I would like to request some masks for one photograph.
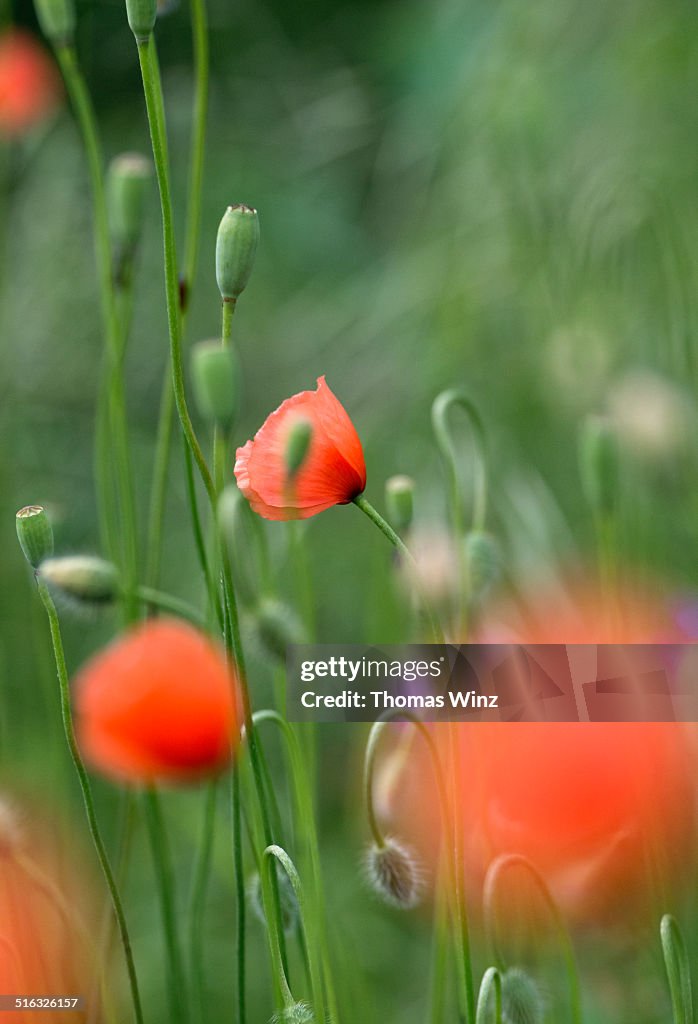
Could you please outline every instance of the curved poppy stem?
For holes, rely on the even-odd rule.
[[[663,954],[671,996],[674,1024],[693,1024],[694,1018],[690,965],[682,933],[673,915],[665,914],[661,920],[660,933]]]
[[[569,934],[556,903],[544,879],[529,859],[520,854],[505,854],[496,858],[488,869],[483,888],[483,904],[486,930],[498,965],[503,967],[504,961],[498,946],[496,905],[496,891],[501,877],[505,871],[518,867],[528,872],[536,885],[552,918],[560,940],[567,974],[570,997],[571,1017],[574,1024],[581,1024],[583,1018],[579,980],[574,951]]]
[[[126,964],[136,1024],[144,1024],[137,976],[128,928],[119,891],[97,820],[89,778],[80,754],[74,732],[68,675],[58,615],[46,583],[38,576],[36,578],[39,594],[47,614],[48,618],[60,691],[61,712],[66,740],[81,789],[89,829],[98,859],[107,885],[118,926]]]
[[[432,408],[432,424],[436,440],[442,456],[449,480],[451,507],[454,529],[459,538],[465,531],[465,513],[459,484],[458,465],[458,456],[448,423],[449,414],[454,407],[458,407],[465,412],[473,432],[477,448],[472,523],[472,530],[482,530],[485,524],[487,505],[487,469],[484,425],[475,405],[464,391],[454,388],[443,392],[435,399]]]
[[[188,603],[174,596],[153,588],[141,585],[136,588],[136,595],[144,604],[164,610],[188,621],[199,628],[205,628],[205,619],[199,611]]]
[[[489,1012],[490,1003],[494,999],[494,1013],[493,1024],[502,1024],[502,992],[501,975],[497,968],[489,967],[484,975],[480,987],[477,1005],[475,1024],[489,1024],[491,1018]]]
[[[353,499],[353,503],[372,521],[415,571],[415,583],[417,587],[425,616],[429,624],[435,643],[444,645],[445,641],[441,627],[418,583],[417,568],[414,558],[404,542],[388,523],[378,512],[374,507],[362,494]]]

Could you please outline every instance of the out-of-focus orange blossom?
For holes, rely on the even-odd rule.
[[[571,919],[601,918],[612,912],[618,920],[652,901],[663,885],[675,881],[692,861],[696,763],[693,726],[672,722],[474,722],[432,726],[444,763],[450,756],[449,732],[457,738],[457,795],[463,826],[463,847],[471,898],[477,903],[488,866],[501,854],[522,854],[539,870],[560,906]],[[560,643],[658,643],[684,640],[663,603],[629,588],[604,599],[594,587],[577,588],[568,600],[544,595],[524,609],[503,606],[490,612],[476,639],[491,642]],[[415,736],[409,757],[387,751],[383,780],[378,780],[377,793],[397,832],[408,836],[435,870],[440,818],[431,768],[422,744]]]
[[[95,959],[97,924],[79,851],[61,849],[55,839],[55,828],[32,809],[20,812],[0,796],[0,994],[18,996],[81,996],[88,1002],[93,999],[100,1002],[100,988],[96,974]],[[21,1009],[0,1011],[0,1020],[20,1024],[39,1024],[47,1018],[47,1011]],[[60,1019],[67,1024],[74,1024],[85,1019],[85,1011],[60,1010]],[[98,1007],[93,1006],[95,1020],[101,1019]]]
[[[47,54],[31,34],[17,29],[11,29],[0,34],[0,137],[14,137],[22,134],[53,113],[60,100],[61,90],[57,73]]]

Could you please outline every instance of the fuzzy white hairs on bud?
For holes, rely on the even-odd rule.
[[[272,1019],[272,1024],[315,1024],[315,1016],[311,1008],[307,1003],[299,1002],[285,1008],[280,1012],[274,1015]]]
[[[424,889],[424,873],[414,853],[407,847],[393,838],[386,838],[382,847],[373,842],[368,849],[365,858],[365,871],[369,884],[376,894],[386,903],[399,909],[411,909],[419,903]]]
[[[523,969],[515,967],[509,969],[502,974],[502,1016],[503,1024],[542,1024],[545,1012],[545,1001],[537,984]]]

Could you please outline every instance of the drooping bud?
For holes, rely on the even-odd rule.
[[[246,287],[253,268],[259,237],[259,224],[257,210],[241,204],[227,208],[219,226],[216,244],[216,278],[223,301],[235,301]]]
[[[541,1024],[544,1018],[545,1008],[544,1002],[539,989],[534,980],[522,968],[510,968],[501,975],[502,988],[502,1018],[503,1024]]]
[[[385,496],[388,519],[391,524],[399,533],[404,532],[410,527],[413,517],[414,494],[415,484],[411,477],[404,475],[396,475],[386,480],[385,491]]]
[[[382,846],[373,842],[367,851],[365,864],[369,883],[379,897],[388,904],[400,909],[411,909],[419,903],[423,887],[423,875],[415,856],[406,846],[391,838],[386,838]]]
[[[580,432],[579,447],[580,471],[583,490],[588,501],[595,513],[603,516],[611,513],[614,509],[619,465],[619,458],[617,440],[608,420],[599,416],[590,416],[585,421]]]
[[[298,473],[308,455],[312,441],[313,433],[313,424],[306,417],[298,417],[291,425],[286,438],[284,453],[285,463],[288,477],[292,478]]]
[[[35,0],[36,15],[43,33],[51,43],[57,46],[70,42],[73,38],[75,27],[75,11],[73,0]]]
[[[138,153],[124,153],[114,158],[109,166],[107,181],[107,199],[110,229],[118,261],[131,258],[139,242],[144,218],[145,203],[148,187],[152,178],[153,168],[150,160]]]
[[[113,564],[95,556],[77,555],[43,560],[37,570],[54,595],[76,610],[97,610],[114,602],[119,594],[119,572]]]
[[[288,1006],[272,1017],[272,1024],[315,1024],[315,1016],[310,1006],[306,1003],[298,1002]]]
[[[303,628],[293,609],[278,600],[267,598],[260,603],[255,620],[256,632],[260,645],[268,653],[282,661],[286,658],[288,645],[303,643],[305,639]]]
[[[254,529],[258,527],[248,503],[234,484],[230,484],[222,490],[217,507],[217,517],[221,539],[225,545],[234,568],[236,588],[240,599],[243,603],[249,605],[255,601],[257,593],[259,576],[255,558],[255,548],[252,538]]]
[[[19,542],[26,559],[35,570],[43,560],[50,557],[53,553],[53,533],[49,517],[45,509],[40,506],[28,506],[16,512],[16,529]]]
[[[156,21],[157,11],[157,0],[126,0],[126,5],[128,22],[137,42],[142,44],[147,42],[153,30]]]
[[[211,422],[230,425],[234,419],[239,405],[240,375],[237,355],[231,347],[221,345],[220,340],[199,342],[192,349],[192,380],[196,405],[203,418]]]
[[[277,882],[282,925],[285,934],[289,936],[295,931],[299,921],[299,907],[293,887],[288,877],[284,871],[277,871]],[[268,924],[264,910],[261,880],[259,873],[254,873],[250,879],[248,887],[248,896],[253,913],[264,927]]]
[[[471,531],[465,536],[464,545],[468,592],[471,601],[476,603],[481,601],[499,577],[501,570],[501,555],[498,543],[493,536],[483,531]]]

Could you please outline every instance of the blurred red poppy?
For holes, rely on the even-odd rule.
[[[175,620],[160,620],[145,624],[115,642],[85,666],[76,681],[76,724],[79,744],[86,759],[106,774],[121,780],[146,783],[162,780],[181,782],[192,781],[222,769],[239,739],[240,723],[237,682],[221,651],[196,629]]]
[[[365,490],[366,470],[361,442],[350,418],[322,376],[317,380],[317,391],[304,391],[288,399],[268,417],[253,439],[237,450],[235,474],[239,488],[258,514],[270,520],[282,520],[308,518],[335,505],[349,503]],[[290,431],[299,420],[308,421],[312,428],[312,435],[307,455],[290,486],[286,461],[286,447]]]
[[[476,722],[433,727],[444,760],[451,755],[451,738],[455,735],[458,761],[457,788],[463,824],[463,848],[473,892],[479,894],[485,873],[493,859],[502,854],[523,854],[540,871],[560,905],[572,916],[592,917],[649,905],[658,885],[676,880],[691,857],[696,789],[694,740],[689,725],[672,722]],[[571,602],[542,600],[526,610],[512,630],[510,616],[493,615],[485,630],[489,640],[516,638],[528,643],[647,643],[676,639],[661,603],[618,593],[609,601],[587,589],[572,596]],[[398,786],[392,783],[392,796],[382,792],[403,827],[429,860],[436,856],[433,835],[439,831],[438,809],[434,805],[428,765],[416,739]]]
[[[0,134],[10,137],[22,134],[34,125],[48,117],[57,107],[61,93],[58,76],[49,58],[43,49],[29,33],[14,29],[0,35]]]

